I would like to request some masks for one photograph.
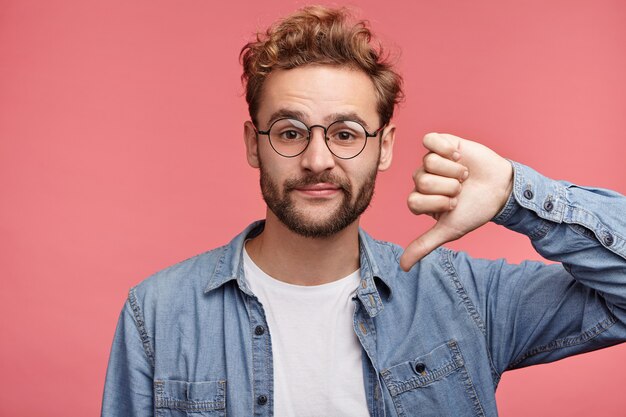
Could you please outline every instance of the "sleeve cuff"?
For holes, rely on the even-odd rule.
[[[528,235],[532,240],[543,236],[553,227],[557,224],[562,223],[567,207],[566,186],[560,182],[547,178],[530,168],[514,161],[510,161],[513,167],[514,176],[512,192],[502,210],[493,218],[494,222],[515,231]]]
[[[503,209],[491,220],[514,231],[525,234],[532,240],[540,239],[560,224],[568,224],[579,233],[595,239],[598,243],[619,256],[626,258],[626,239],[623,234],[624,226],[624,213],[626,213],[626,199],[620,194],[614,191],[597,188],[577,186],[569,182],[553,180],[542,175],[530,168],[510,160],[514,172],[513,189]]]

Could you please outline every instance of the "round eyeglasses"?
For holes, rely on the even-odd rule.
[[[332,123],[327,127],[320,125],[308,126],[299,120],[290,118],[284,118],[274,121],[266,131],[256,130],[257,135],[267,135],[271,146],[279,155],[290,158],[297,156],[304,152],[310,143],[311,132],[314,127],[320,128],[324,131],[325,143],[332,154],[341,159],[350,159],[359,155],[365,148],[368,137],[376,137],[384,129],[384,125],[372,133],[368,132],[360,123],[348,120],[339,120]]]

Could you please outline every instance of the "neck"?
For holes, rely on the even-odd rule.
[[[276,279],[295,285],[319,285],[335,281],[345,277],[359,268],[358,220],[353,223],[343,230],[329,237],[323,238],[311,238],[305,237],[291,231],[268,209],[265,227],[262,233],[254,239],[247,242],[246,249],[252,260],[266,273]]]

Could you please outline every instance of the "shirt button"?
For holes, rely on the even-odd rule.
[[[546,200],[543,207],[546,211],[551,212],[553,210],[554,206],[551,200]]]
[[[523,195],[525,198],[529,200],[533,198],[534,197],[534,193],[530,189],[526,189],[525,191],[524,189]]]
[[[266,404],[268,400],[267,396],[263,395],[261,395],[257,397],[257,403],[260,405],[264,405]]]
[[[264,327],[260,325],[257,325],[255,329],[255,334],[258,336],[263,335],[265,331]]]
[[[423,363],[417,363],[415,366],[415,371],[420,374],[424,372],[426,368],[425,364]]]
[[[606,246],[610,246],[614,243],[614,239],[612,235],[608,233],[606,233],[603,239],[604,242]]]

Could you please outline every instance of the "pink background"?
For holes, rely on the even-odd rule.
[[[161,268],[224,243],[264,212],[255,172],[245,162],[241,126],[247,118],[237,54],[254,30],[305,4],[299,1],[168,1],[0,0],[0,372],[0,416],[86,416],[99,414],[104,375],[115,324],[129,287]],[[396,115],[398,130],[394,166],[381,176],[373,204],[362,223],[376,237],[405,245],[431,224],[430,218],[415,218],[406,209],[405,198],[411,187],[411,174],[423,155],[419,140],[427,131],[444,131],[480,141],[505,156],[531,166],[551,177],[626,192],[624,161],[626,121],[626,3],[620,0],[572,1],[428,1],[366,0],[353,3],[394,50],[402,50],[399,66],[405,77],[407,99]],[[626,416],[626,344],[557,363],[506,373],[498,390],[499,409],[502,416]],[[488,258],[505,257],[514,262],[537,257],[527,239],[492,224],[449,246]]]

